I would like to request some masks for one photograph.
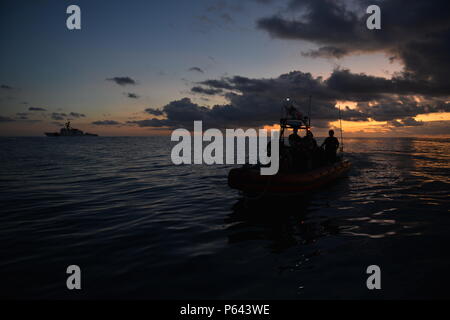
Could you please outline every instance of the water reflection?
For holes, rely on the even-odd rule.
[[[382,290],[385,295],[393,288],[407,288],[441,297],[449,295],[435,289],[447,290],[442,276],[450,267],[450,224],[449,179],[450,175],[449,140],[401,139],[346,139],[346,152],[354,166],[348,176],[307,197],[272,199],[254,201],[244,199],[227,186],[226,178],[231,166],[172,166],[167,138],[102,138],[91,140],[72,139],[68,141],[33,138],[0,139],[2,166],[0,170],[2,209],[0,218],[0,272],[3,276],[2,288],[12,297],[63,297],[66,293],[64,268],[75,261],[89,270],[90,289],[83,292],[93,297],[180,298],[236,298],[297,299],[300,291],[303,298],[324,298],[361,297],[368,292],[360,282],[366,266],[377,262],[385,267],[383,276],[391,282]],[[389,293],[394,297],[415,297],[407,290]],[[421,289],[415,285],[418,274],[423,275]],[[340,291],[352,286],[347,292]]]
[[[413,170],[411,170],[411,174],[420,178],[424,178],[428,182],[433,182],[435,181],[443,183],[450,183],[450,178],[448,174],[448,169],[450,169],[450,144],[447,142],[439,140],[412,140],[413,151],[410,156],[413,161]],[[437,172],[442,172],[442,174],[437,174]]]
[[[232,213],[227,217],[225,221],[230,224],[228,238],[230,243],[252,240],[263,240],[269,242],[269,248],[274,252],[280,252],[295,245],[305,245],[314,243],[320,238],[330,234],[337,234],[339,230],[338,226],[333,223],[332,219],[318,216],[310,216],[315,210],[310,207],[311,203],[311,196],[305,196],[293,198],[268,198],[253,200],[246,198],[242,198],[235,203],[232,209]]]

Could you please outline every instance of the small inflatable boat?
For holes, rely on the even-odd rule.
[[[341,160],[333,164],[325,166],[306,172],[290,172],[278,173],[272,176],[266,175],[261,175],[258,167],[248,168],[245,167],[232,169],[229,173],[228,178],[228,185],[232,188],[242,191],[249,194],[269,194],[273,195],[294,194],[313,191],[335,180],[350,170],[351,166],[351,162],[347,160]]]
[[[242,191],[245,194],[256,194],[260,196],[269,195],[293,195],[313,191],[335,180],[348,172],[351,167],[351,162],[342,158],[343,146],[342,127],[341,129],[341,154],[334,163],[326,165],[322,165],[311,170],[301,172],[289,170],[279,172],[274,175],[261,175],[259,166],[255,165],[232,169],[229,173],[228,178],[228,185],[232,188]],[[286,147],[284,141],[284,134],[287,129],[291,129],[298,130],[302,129],[306,131],[308,137],[309,133],[312,139],[310,116],[305,117],[298,110],[288,97],[284,106],[286,113],[285,117],[280,119],[280,126],[281,130],[280,137],[280,147],[289,149],[293,146]],[[311,97],[309,110],[311,110]]]

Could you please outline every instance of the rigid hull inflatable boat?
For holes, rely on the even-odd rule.
[[[280,172],[273,176],[265,175],[261,175],[259,168],[235,168],[230,171],[228,177],[228,185],[232,188],[237,189],[246,193],[264,193],[277,195],[302,193],[315,190],[333,181],[346,173],[351,167],[350,161],[346,160],[341,160],[329,165],[325,166],[306,172],[293,173],[291,172]]]
[[[245,165],[241,168],[232,169],[229,173],[228,178],[228,185],[232,188],[239,190],[247,194],[272,195],[290,195],[313,191],[329,183],[346,174],[351,169],[351,162],[343,158],[343,147],[342,126],[341,128],[341,145],[339,157],[334,153],[331,158],[321,159],[316,163],[307,165],[303,165],[299,168],[294,166],[291,170],[280,170],[274,175],[261,175],[260,170],[260,165]],[[295,133],[300,129],[306,130],[307,135],[312,137],[310,121],[310,117],[304,117],[287,98],[289,105],[285,105],[286,117],[280,118],[280,126],[281,130],[279,144],[280,142],[280,148],[289,153],[295,152],[295,146],[285,144],[284,135],[287,129],[293,129]],[[319,149],[314,139],[315,150]],[[280,154],[280,160],[284,157]],[[310,110],[311,108],[311,98],[310,100]],[[299,153],[305,152],[304,150]]]

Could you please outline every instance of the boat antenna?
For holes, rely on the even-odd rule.
[[[308,117],[308,127],[311,127],[311,101],[312,97],[313,96],[309,95],[309,109],[308,114],[309,112]]]
[[[343,135],[342,124],[341,109],[340,104],[338,104],[339,112],[340,131],[341,139],[341,146],[340,151],[343,152],[344,152],[344,144]]]

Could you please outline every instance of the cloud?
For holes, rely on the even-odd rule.
[[[403,70],[390,78],[377,77],[344,69],[335,69],[328,78],[314,77],[309,73],[294,71],[271,78],[251,78],[238,75],[201,81],[191,88],[191,92],[211,96],[219,95],[226,99],[226,103],[212,106],[202,106],[187,98],[172,101],[161,108],[161,115],[166,118],[136,120],[128,123],[144,127],[191,127],[194,120],[202,120],[205,127],[245,127],[276,123],[280,117],[282,101],[288,96],[299,103],[301,112],[308,113],[308,95],[313,96],[311,112],[313,126],[322,127],[337,119],[339,111],[335,106],[338,101],[354,101],[355,105],[343,108],[342,113],[345,120],[358,121],[376,120],[386,122],[389,127],[427,127],[425,123],[414,119],[416,115],[438,112],[450,112],[450,85],[448,52],[450,52],[450,1],[365,0],[359,1],[347,0],[287,0],[275,15],[263,17],[257,21],[257,27],[275,38],[312,43],[316,48],[301,54],[306,57],[339,59],[348,55],[380,52],[403,64]],[[373,3],[382,8],[382,30],[368,30],[366,26],[366,8]],[[227,5],[218,3],[208,11],[212,12],[228,12]],[[254,0],[267,5],[276,1]]]
[[[233,19],[230,14],[226,13],[222,13],[220,16],[220,17],[224,22],[229,23],[233,22]]]
[[[324,127],[338,118],[339,111],[336,107],[336,102],[350,100],[356,102],[356,106],[352,108],[346,107],[342,109],[343,119],[353,121],[366,121],[370,119],[381,121],[396,121],[403,125],[419,125],[410,119],[416,115],[437,112],[450,112],[450,104],[446,103],[448,98],[435,88],[422,87],[420,81],[393,78],[388,79],[361,74],[354,74],[347,70],[336,69],[327,80],[320,77],[314,77],[309,73],[298,71],[287,73],[274,78],[250,78],[237,76],[201,81],[202,89],[193,91],[217,90],[227,100],[226,104],[209,107],[199,105],[188,98],[173,101],[162,107],[160,115],[164,115],[166,119],[148,119],[132,121],[128,123],[144,127],[191,127],[194,120],[202,120],[205,127],[240,127],[259,126],[278,122],[282,109],[282,103],[288,96],[299,104],[299,110],[308,115],[308,95],[313,96],[311,111],[312,124],[317,127]],[[433,96],[429,94],[436,91],[441,94]],[[153,114],[153,108],[148,113]]]
[[[17,121],[9,117],[1,116],[0,117],[0,122],[12,122]]]
[[[2,84],[1,86],[0,84],[0,88],[3,89],[7,90],[11,90],[14,88],[8,85]]]
[[[86,117],[86,115],[81,113],[73,112],[68,113],[70,114],[53,112],[51,115],[51,119],[59,121],[59,120],[63,120],[69,118],[82,118]]]
[[[158,116],[160,116],[164,114],[164,112],[162,110],[158,109],[151,108],[147,108],[146,110],[145,108],[145,112],[151,115]]]
[[[416,116],[420,114],[443,112],[450,112],[450,105],[445,103],[442,101],[426,101],[419,103],[411,97],[399,97],[396,96],[392,97],[387,97],[377,100],[375,104],[364,102],[358,103],[357,107],[360,112],[370,118],[377,121],[388,121],[402,118],[404,119]]]
[[[372,52],[384,52],[392,58],[400,61],[404,66],[403,74],[405,78],[426,81],[431,85],[450,88],[450,79],[447,74],[450,69],[450,60],[447,55],[450,50],[450,2],[443,0],[434,1],[378,0],[371,1],[315,0],[290,0],[285,10],[289,15],[278,14],[262,18],[257,21],[257,27],[267,32],[275,38],[308,41],[320,46],[317,50],[310,51],[302,54],[312,57],[340,57],[357,53]],[[366,25],[367,14],[365,10],[369,4],[376,4],[381,7],[382,15],[382,30],[367,30]],[[298,17],[292,20],[292,15]]]
[[[204,72],[201,68],[197,67],[192,67],[188,69],[188,71],[192,71],[200,73],[204,73]]]
[[[140,97],[140,96],[134,93],[124,93],[128,98],[135,99],[139,99]]]
[[[91,123],[94,125],[107,126],[112,126],[121,125],[121,123],[114,120],[101,120],[97,121]]]
[[[127,124],[136,125],[140,127],[175,127],[176,125],[174,122],[171,126],[171,124],[169,120],[149,119],[145,120],[139,120],[127,121]]]
[[[24,112],[20,112],[22,113],[16,113],[16,116],[18,120],[28,120],[28,118],[29,114]]]
[[[43,120],[31,119],[28,118],[29,114],[25,112],[18,112],[20,113],[16,113],[15,118],[8,117],[4,116],[0,116],[0,123],[17,122],[25,122],[30,124],[42,121]]]
[[[221,93],[224,91],[221,89],[217,89],[205,88],[198,86],[196,86],[191,88],[191,92],[196,93],[210,95],[216,95]]]
[[[75,118],[79,118],[86,117],[86,115],[84,114],[73,112],[72,112],[68,115]]]
[[[319,57],[330,58],[341,58],[348,54],[348,50],[346,49],[336,47],[332,46],[326,46],[322,47],[317,50],[311,50],[308,52],[302,52],[301,54],[306,57],[310,57],[315,58]]]
[[[413,94],[431,95],[438,96],[448,96],[450,92],[445,85],[431,83],[427,81],[407,78],[402,76],[394,77],[390,79],[367,75],[363,73],[355,74],[346,69],[336,69],[327,80],[327,84],[329,88],[340,92],[349,99],[364,99],[364,95],[368,99],[372,99],[377,97],[381,94],[402,94],[406,95]]]
[[[51,119],[56,120],[64,120],[67,116],[67,114],[63,113],[52,113],[51,115]]]
[[[27,110],[32,111],[46,111],[46,109],[38,107],[29,107],[29,109]]]
[[[276,0],[253,0],[256,1],[258,3],[267,5],[268,4],[274,3]]]
[[[121,86],[132,85],[136,85],[137,83],[135,80],[127,76],[123,76],[121,77],[116,77],[105,79],[108,81],[112,81]]]
[[[393,126],[394,127],[405,127],[420,126],[424,125],[424,122],[422,121],[418,121],[411,117],[408,117],[398,121],[397,120],[389,121],[389,125]]]

